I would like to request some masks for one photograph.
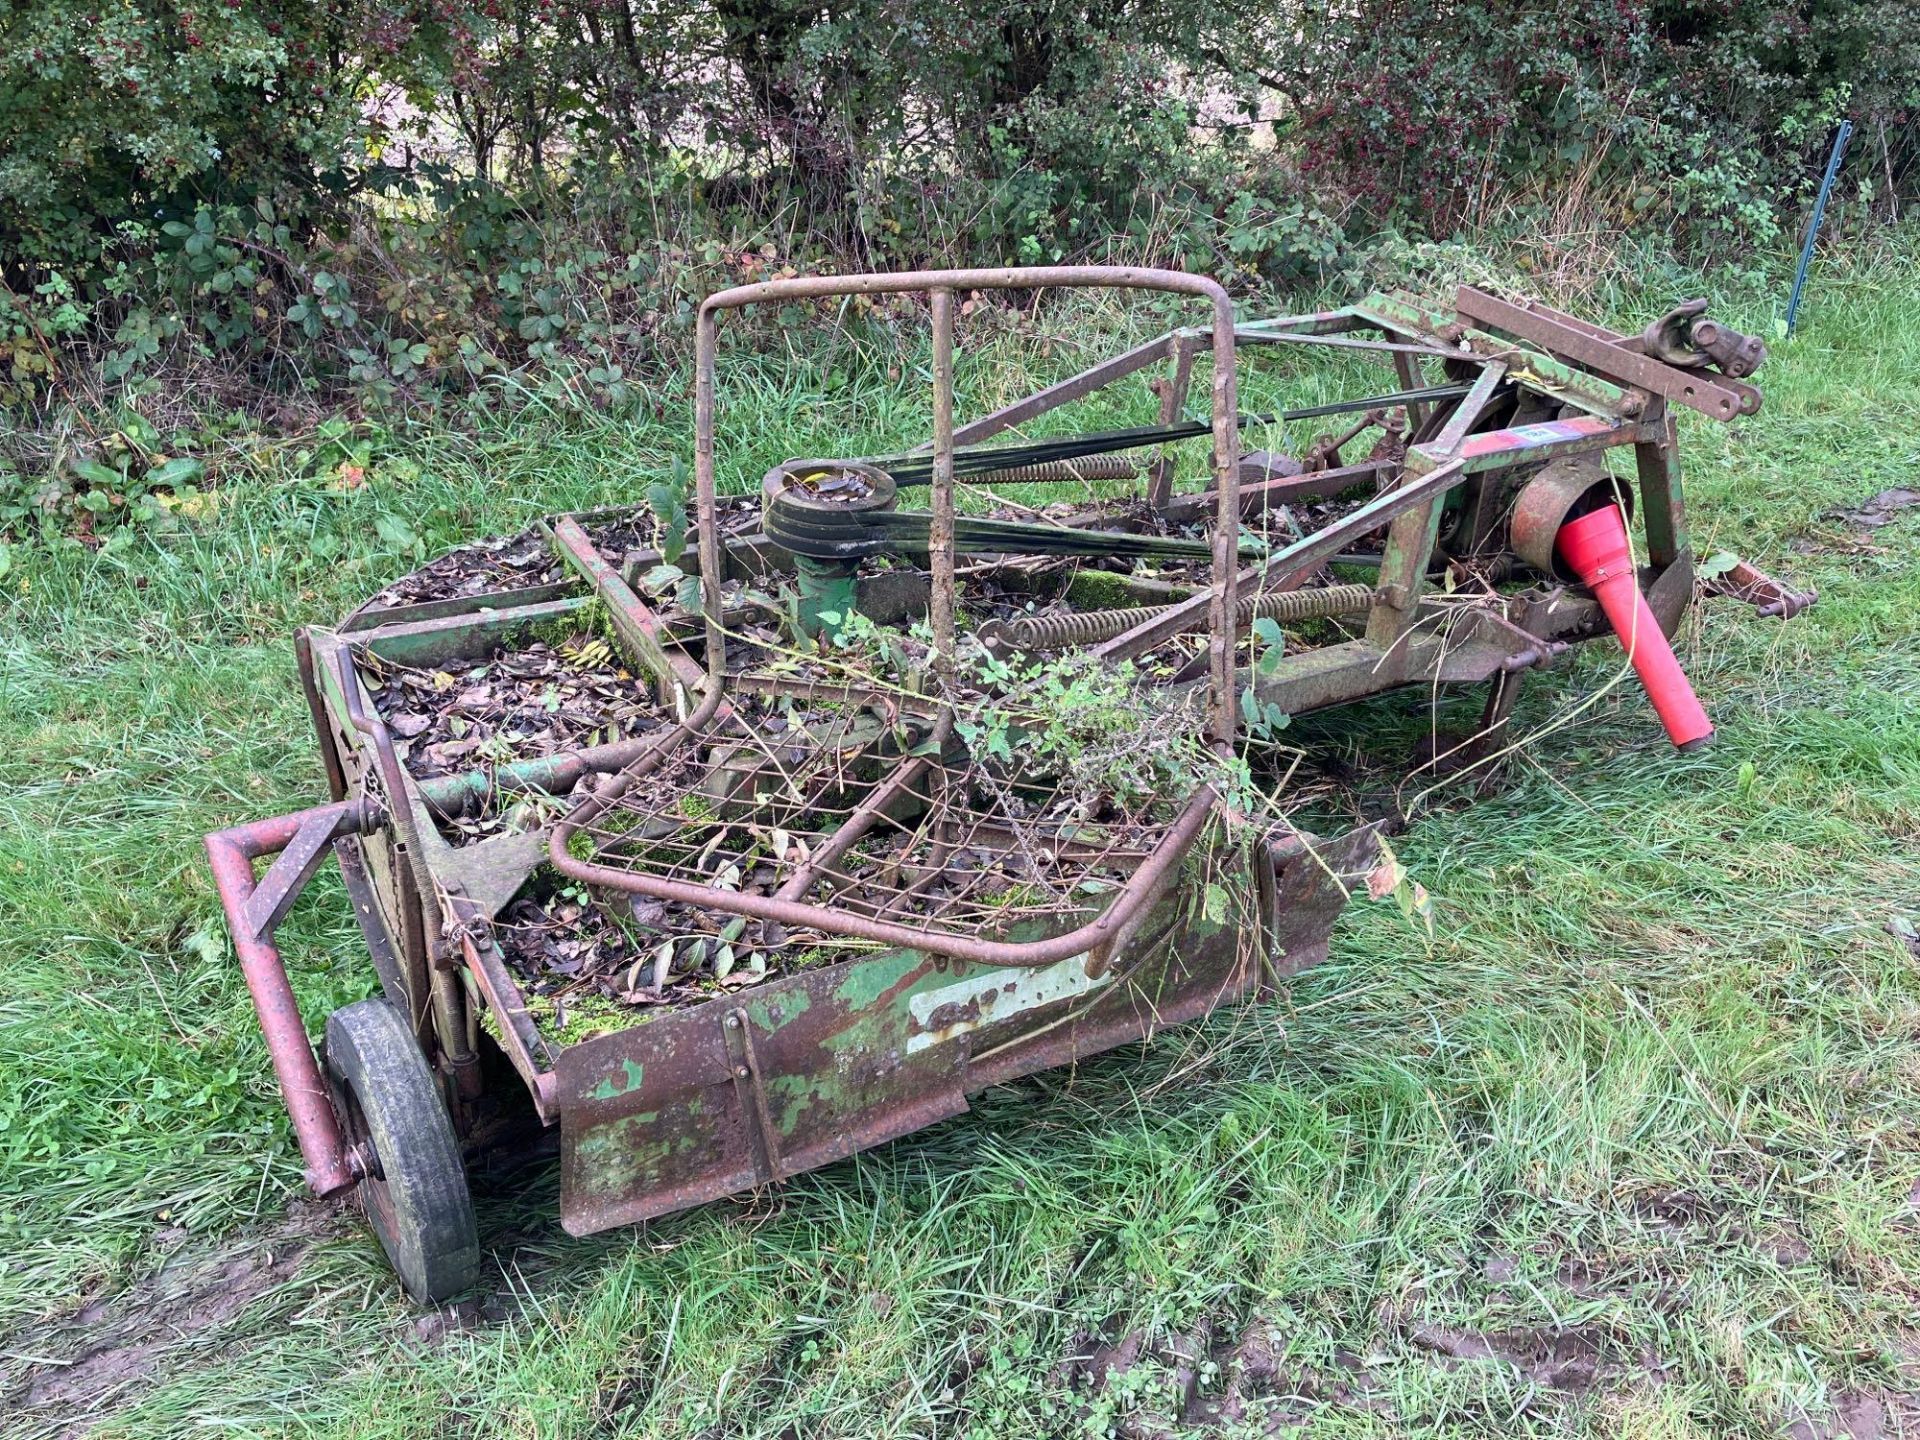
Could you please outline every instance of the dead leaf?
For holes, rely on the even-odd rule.
[[[1825,512],[1827,517],[1841,520],[1860,528],[1875,529],[1893,522],[1902,510],[1920,505],[1920,490],[1896,487],[1880,491],[1855,507],[1834,509]]]

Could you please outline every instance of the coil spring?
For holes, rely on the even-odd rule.
[[[1134,478],[1139,473],[1137,465],[1120,455],[1096,455],[1077,459],[1049,461],[984,472],[968,478],[973,482],[999,484],[1080,480],[1086,481]]]
[[[1105,642],[1174,607],[1151,607],[1075,612],[1018,617],[1001,622],[989,632],[1026,651],[1050,651]],[[1336,616],[1370,608],[1374,599],[1374,587],[1363,584],[1347,584],[1318,589],[1266,594],[1239,600],[1236,621],[1244,626],[1259,617],[1284,622]]]

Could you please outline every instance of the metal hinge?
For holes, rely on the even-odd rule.
[[[772,1120],[748,1015],[744,1009],[735,1009],[723,1017],[722,1028],[727,1056],[760,1183],[780,1183],[788,1174],[780,1149],[779,1133]]]

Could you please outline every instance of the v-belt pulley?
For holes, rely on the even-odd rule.
[[[998,447],[963,447],[954,452],[954,473],[958,476],[982,475],[1019,467],[1113,453],[1194,438],[1210,433],[1213,422],[1206,420],[1120,429]],[[1241,415],[1236,424],[1245,427],[1462,398],[1471,388],[1464,384],[1449,384],[1336,401],[1263,415]],[[890,456],[864,457],[862,463],[882,469],[900,487],[924,486],[931,481],[932,459],[925,451]]]
[[[889,474],[871,464],[842,460],[799,460],[781,464],[764,480],[764,534],[794,556],[817,561],[848,561],[879,554],[924,554],[929,548],[931,513],[896,509],[897,484]],[[955,517],[955,550],[964,553],[1112,556],[1134,558],[1211,559],[1210,541],[972,517]],[[1258,554],[1250,543],[1242,546],[1242,554]]]

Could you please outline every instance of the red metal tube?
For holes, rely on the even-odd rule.
[[[283,851],[310,823],[328,822],[334,835],[365,829],[368,815],[363,801],[349,800],[258,821],[207,835],[204,841],[217,891],[305,1164],[308,1187],[323,1198],[350,1187],[358,1179],[279,951],[273,943],[271,929],[256,934],[247,916],[256,885],[254,860]]]
[[[1638,674],[1671,741],[1683,751],[1697,749],[1712,740],[1713,728],[1640,590],[1633,565],[1624,517],[1616,502],[1562,525],[1556,541],[1560,556],[1593,591]]]

